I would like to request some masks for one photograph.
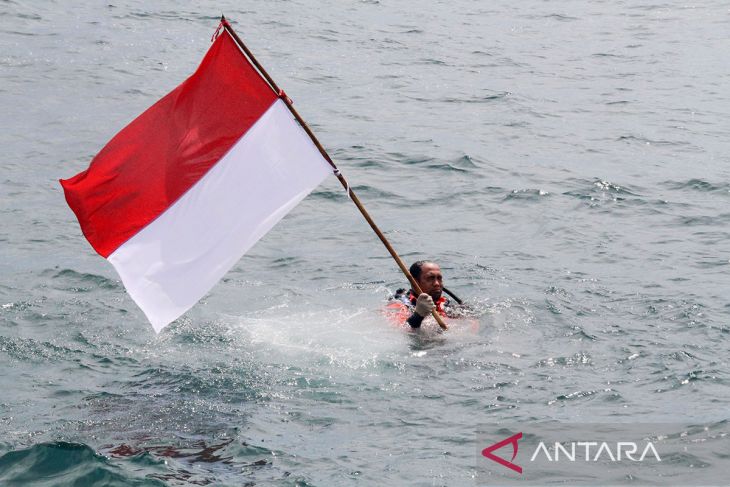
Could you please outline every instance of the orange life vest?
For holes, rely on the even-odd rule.
[[[388,318],[398,324],[402,324],[413,314],[415,306],[418,297],[410,290],[407,295],[404,294],[389,302],[386,306],[386,314]],[[440,316],[447,317],[446,308],[450,301],[442,295],[434,304]]]

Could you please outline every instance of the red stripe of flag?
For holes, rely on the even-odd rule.
[[[105,258],[166,210],[200,179],[262,115],[278,97],[247,60],[229,35],[219,35],[195,73],[183,83],[152,106],[115,136],[92,161],[88,169],[69,179],[61,181],[67,201],[79,220],[83,233],[97,252]]]

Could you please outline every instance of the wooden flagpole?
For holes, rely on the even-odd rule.
[[[413,290],[420,295],[422,291],[416,280],[412,276],[400,257],[370,216],[356,195],[327,152],[306,123],[293,106],[292,102],[274,81],[235,32],[224,16],[221,16],[221,25],[232,37],[241,49],[268,83],[273,90],[284,102],[294,117],[309,136],[326,161],[332,166],[335,175],[338,179],[350,198],[386,248],[410,283]],[[435,309],[431,313],[441,328],[445,330],[449,328]]]

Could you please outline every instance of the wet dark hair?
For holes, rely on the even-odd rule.
[[[415,278],[413,279],[419,280],[422,273],[422,269],[423,265],[428,263],[432,263],[432,261],[426,260],[422,260],[414,262],[411,266],[409,270],[410,274]]]

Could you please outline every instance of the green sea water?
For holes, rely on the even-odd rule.
[[[42,2],[0,4],[0,278],[0,486],[213,485],[473,485],[485,482],[477,466],[477,430],[498,423],[689,423],[725,426],[729,416],[730,264],[730,66],[727,61],[730,14],[725,3],[528,2],[220,2],[181,6],[178,2]],[[447,286],[472,304],[476,315],[440,335],[432,324],[416,335],[390,323],[381,312],[388,297],[405,280],[333,177],[326,181],[255,246],[196,307],[157,336],[125,291],[114,271],[85,241],[56,181],[83,170],[96,152],[123,126],[192,73],[208,47],[223,12],[307,120],[384,232],[407,262],[428,257],[441,263]],[[677,485],[693,484],[688,459],[687,471]]]

